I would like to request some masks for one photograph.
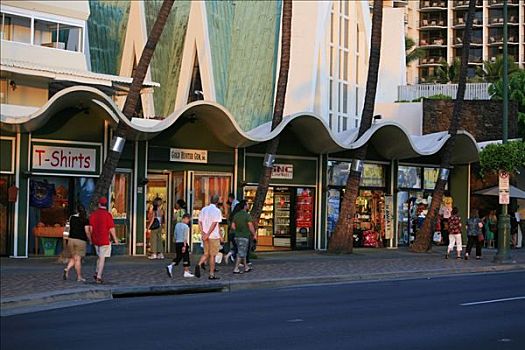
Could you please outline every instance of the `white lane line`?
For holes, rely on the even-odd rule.
[[[510,301],[519,300],[525,299],[525,296],[519,296],[517,297],[505,298],[501,299],[497,299],[482,301],[466,303],[460,304],[460,306],[470,306],[477,305],[494,303]]]

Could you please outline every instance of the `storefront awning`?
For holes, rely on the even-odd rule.
[[[280,125],[271,132],[271,123],[266,123],[249,131],[243,131],[229,111],[218,103],[207,101],[198,101],[191,103],[162,120],[146,123],[142,120],[129,121],[110,97],[95,88],[83,86],[76,86],[62,90],[56,94],[41,108],[26,115],[20,115],[20,110],[13,116],[2,110],[1,115],[2,129],[9,131],[30,132],[41,127],[56,113],[66,108],[80,105],[102,109],[107,120],[114,126],[119,122],[125,122],[130,128],[130,139],[139,140],[147,140],[177,127],[176,123],[182,118],[197,118],[224,144],[233,148],[241,148],[268,141],[286,131],[291,131],[298,137],[303,147],[314,153],[324,154],[356,149],[369,142],[385,159],[406,159],[432,155],[440,152],[450,136],[446,131],[420,136],[410,135],[404,127],[394,122],[382,122],[374,124],[362,137],[357,138],[358,130],[354,129],[338,134],[332,132],[324,119],[312,113],[298,113],[284,117]],[[452,158],[452,164],[464,164],[479,161],[479,150],[474,138],[467,131],[460,131],[456,136],[456,150]]]

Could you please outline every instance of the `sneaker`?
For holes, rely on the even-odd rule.
[[[194,275],[188,271],[185,271],[183,277],[187,278],[191,278],[196,276]]]
[[[169,277],[172,278],[173,278],[172,269],[173,271],[173,267],[170,263],[170,265],[166,266],[166,271]]]
[[[157,255],[157,259],[161,259],[161,260],[166,258],[164,256],[161,252],[160,254]]]
[[[194,273],[195,277],[200,278],[201,276],[201,267],[198,263],[195,267],[195,271]]]
[[[152,254],[149,256],[148,257],[149,260],[153,260],[157,259],[157,255],[156,254]]]

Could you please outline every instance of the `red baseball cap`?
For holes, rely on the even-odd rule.
[[[103,205],[103,206],[107,205],[107,201],[108,202],[106,197],[100,197],[99,200],[99,205]]]

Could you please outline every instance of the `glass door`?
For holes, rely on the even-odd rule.
[[[315,193],[314,189],[306,188],[296,188],[295,207],[295,249],[308,249],[313,247],[313,242],[314,222],[313,218],[314,212],[314,203]]]
[[[116,234],[120,242],[118,245],[114,245],[113,251],[116,255],[131,254],[131,246],[129,243],[131,240],[131,223],[130,219],[131,217],[130,208],[131,170],[119,170],[114,176],[110,189],[110,211],[114,219]]]
[[[265,200],[261,216],[258,223],[257,234],[257,249],[260,251],[273,246],[274,213],[274,198],[273,187],[269,187]],[[255,186],[247,186],[244,190],[244,198],[247,202],[251,211],[255,198],[257,187]]]
[[[227,201],[228,195],[232,190],[233,176],[231,173],[190,173],[191,193],[190,199],[191,203],[192,223],[192,245],[194,249],[201,245],[201,233],[198,226],[198,218],[201,210],[210,203],[211,196],[216,195],[220,197],[218,208],[222,211],[223,220],[220,226],[220,231],[226,241],[227,239],[227,218],[228,214],[227,209],[224,203]]]
[[[159,209],[163,213],[162,234],[162,238],[164,242],[164,249],[166,252],[166,243],[168,240],[167,234],[169,229],[169,217],[167,209],[169,204],[169,174],[149,174],[148,177],[146,204],[147,209],[146,218],[146,223],[148,219],[150,211],[153,207],[153,202],[156,200],[161,203]],[[147,234],[147,246],[149,250],[149,242],[150,238]]]
[[[17,191],[15,186],[14,188],[14,177],[11,175],[0,175],[0,256],[8,255],[10,250],[10,232],[13,232],[14,222],[14,202],[17,196]]]
[[[275,226],[274,235],[274,246],[277,247],[291,248],[291,202],[292,198],[290,188],[282,187],[276,187],[274,190],[274,228]]]

